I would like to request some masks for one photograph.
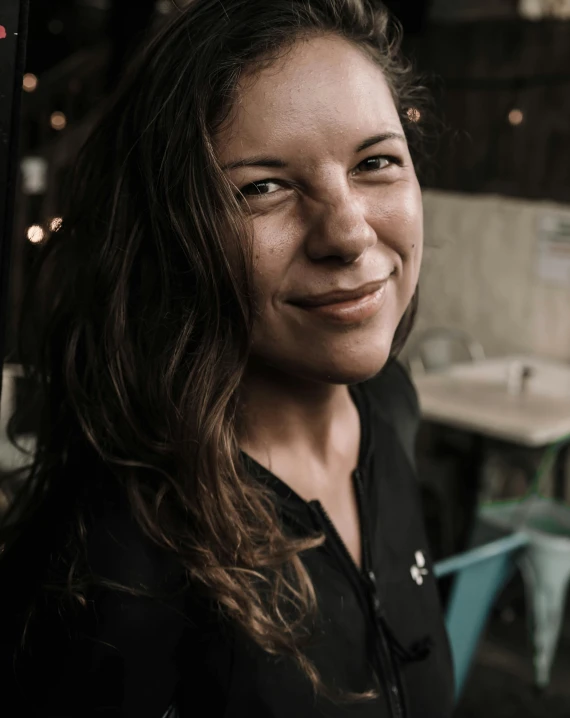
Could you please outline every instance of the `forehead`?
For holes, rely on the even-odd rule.
[[[255,75],[247,77],[238,92],[231,121],[220,135],[218,145],[223,160],[229,154],[258,151],[303,140],[316,146],[342,140],[345,135],[353,142],[353,138],[386,131],[401,131],[401,125],[393,99],[381,68],[359,49],[343,39],[333,36],[325,36],[298,41],[284,57]]]

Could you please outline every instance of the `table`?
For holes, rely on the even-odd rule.
[[[554,443],[570,433],[570,365],[531,356],[512,355],[469,363],[456,364],[439,373],[414,376],[423,416],[427,419],[527,447],[539,447]],[[518,395],[508,393],[507,378],[509,369],[515,362],[532,368],[534,374],[528,379],[526,391]]]
[[[466,477],[466,497],[473,509],[473,515],[468,523],[473,524],[477,498],[480,487],[485,441],[490,439],[529,449],[546,448],[570,435],[570,365],[534,356],[510,355],[452,365],[441,372],[414,375],[423,418],[433,423],[465,431],[473,437],[474,443],[472,469]],[[527,381],[525,392],[518,394],[509,393],[508,380],[510,368],[517,365],[530,367],[533,373]],[[556,496],[563,499],[565,491],[565,467],[570,447],[570,440],[558,454],[554,471]],[[465,537],[469,532],[471,526],[465,526]]]

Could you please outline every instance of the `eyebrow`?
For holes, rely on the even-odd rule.
[[[402,133],[392,132],[387,132],[385,133],[377,134],[363,141],[356,149],[356,153],[362,152],[364,150],[374,145],[388,140],[395,139],[400,140],[406,142],[406,137]]]
[[[276,168],[280,169],[288,167],[288,163],[273,157],[260,155],[229,162],[221,167],[225,171],[243,167],[257,167]],[[372,146],[388,140],[395,139],[406,142],[406,138],[403,134],[394,132],[386,132],[369,137],[359,144],[355,149],[355,153],[359,153]]]

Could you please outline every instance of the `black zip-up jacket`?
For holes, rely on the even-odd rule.
[[[7,657],[19,630],[16,617],[5,626],[0,698],[1,716],[158,718],[170,710],[181,718],[342,718],[449,718],[453,711],[453,683],[451,659],[424,529],[413,463],[413,446],[419,413],[415,392],[404,370],[393,361],[376,378],[350,388],[363,424],[360,454],[353,476],[361,519],[363,566],[359,571],[319,501],[304,502],[290,488],[248,456],[243,457],[251,473],[274,489],[279,514],[287,529],[299,536],[325,532],[325,545],[304,553],[303,560],[314,582],[320,614],[311,644],[306,650],[328,687],[359,693],[377,687],[378,697],[364,702],[336,703],[314,695],[309,681],[289,658],[269,656],[239,630],[225,623],[187,592],[165,602],[142,598],[104,589],[88,594],[87,608],[71,612],[58,607],[50,597],[42,598],[28,634],[30,649],[13,665]],[[89,544],[90,565],[95,573],[124,583],[164,589],[176,585],[176,570],[141,534],[129,514],[126,502],[107,493],[101,501],[93,500],[94,525]],[[40,552],[37,526],[34,543],[11,556],[26,571],[25,557]],[[11,590],[1,575],[1,591]]]

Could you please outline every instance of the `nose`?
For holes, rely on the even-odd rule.
[[[334,197],[316,202],[311,212],[311,219],[306,237],[305,250],[308,256],[315,261],[326,259],[336,259],[345,264],[356,262],[365,252],[377,242],[376,232],[368,222],[366,216],[366,205],[363,200],[348,189],[341,192],[336,193]]]

